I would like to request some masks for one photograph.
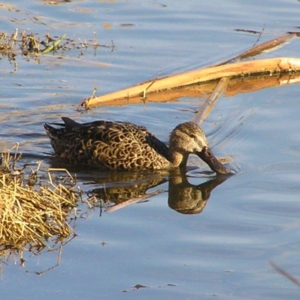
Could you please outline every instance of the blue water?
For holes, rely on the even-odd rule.
[[[1,297],[7,299],[206,299],[217,297],[221,299],[298,299],[300,291],[295,285],[274,270],[268,262],[273,262],[300,280],[299,265],[299,245],[300,139],[299,135],[300,119],[299,84],[221,98],[203,126],[214,152],[219,156],[230,158],[230,166],[239,172],[214,188],[201,213],[183,214],[175,211],[168,181],[147,191],[163,191],[141,203],[136,203],[110,213],[96,208],[89,211],[86,205],[80,205],[77,212],[84,215],[76,221],[75,231],[78,235],[63,247],[58,266],[38,276],[35,272],[42,272],[56,265],[60,251],[46,252],[34,257],[25,251],[25,266],[20,266],[18,258],[3,257],[0,272]],[[169,133],[177,124],[191,119],[199,104],[198,99],[185,98],[173,103],[151,103],[121,107],[98,107],[87,113],[76,113],[76,106],[96,88],[98,94],[114,91],[149,79],[206,65],[231,57],[251,47],[259,36],[243,32],[238,32],[233,29],[264,30],[260,42],[283,35],[287,31],[296,31],[299,24],[299,2],[285,0],[244,3],[237,1],[165,1],[160,3],[149,1],[92,1],[88,0],[54,5],[41,1],[24,2],[15,0],[12,10],[1,9],[0,22],[2,30],[11,34],[15,28],[44,35],[47,31],[57,36],[67,33],[68,38],[92,43],[96,33],[98,43],[108,46],[115,45],[114,49],[103,47],[71,50],[58,54],[41,56],[39,63],[17,56],[17,72],[5,58],[1,59],[0,103],[1,143],[11,145],[17,141],[28,160],[44,158],[44,169],[51,165],[52,161],[47,154],[52,150],[42,126],[45,121],[57,122],[61,116],[67,115],[79,121],[88,121],[100,118],[129,121],[146,126],[163,140],[167,141]],[[296,38],[286,46],[260,57],[299,57],[299,42]],[[212,178],[201,171],[208,169],[202,163],[199,168],[190,172],[189,182],[195,186]],[[84,189],[95,188],[95,184],[85,184]],[[200,162],[194,157],[191,162]],[[88,176],[83,172],[79,177]],[[138,284],[145,286],[137,289]]]

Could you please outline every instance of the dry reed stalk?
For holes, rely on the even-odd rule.
[[[108,103],[116,103],[117,106],[120,103],[133,103],[140,102],[149,98],[153,98],[153,94],[159,94],[171,91],[175,89],[197,85],[204,84],[210,81],[215,81],[224,78],[229,79],[239,77],[259,76],[266,75],[277,78],[285,74],[291,75],[300,72],[300,59],[296,58],[282,57],[243,62],[236,62],[242,59],[258,55],[263,52],[273,50],[287,42],[291,38],[300,35],[297,33],[290,33],[288,34],[254,47],[235,57],[216,65],[205,68],[199,69],[155,79],[144,82],[122,90],[96,97],[94,95],[83,100],[78,106],[78,110],[85,109]],[[160,98],[156,97],[157,101],[166,101],[166,98]]]
[[[286,271],[282,269],[272,262],[270,262],[270,265],[279,273],[285,277],[293,283],[299,287],[300,287],[300,281],[296,278],[290,274]]]
[[[219,80],[224,77],[233,78],[239,77],[260,76],[265,75],[277,77],[286,74],[292,75],[296,73],[300,72],[300,58],[293,58],[283,57],[281,58],[272,58],[253,61],[233,63],[233,64],[210,67],[203,69],[199,69],[184,73],[174,75],[141,83],[126,89],[96,97],[84,99],[79,105],[77,109],[81,111],[82,107],[86,109],[110,102],[126,101],[128,105],[132,101],[130,100],[138,98],[140,102],[155,93],[165,92],[174,89],[196,85],[205,83],[209,81]]]

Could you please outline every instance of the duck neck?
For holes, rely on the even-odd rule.
[[[186,166],[188,157],[189,156],[180,152],[169,149],[169,160],[175,168],[176,167]]]

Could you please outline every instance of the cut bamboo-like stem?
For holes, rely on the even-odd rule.
[[[97,97],[85,99],[85,100],[81,102],[80,106],[87,108],[93,107],[109,101],[127,99],[129,100],[133,97],[140,97],[142,99],[149,94],[169,90],[180,87],[189,86],[213,80],[220,79],[224,77],[246,77],[254,75],[267,75],[272,76],[280,74],[291,74],[300,71],[300,58],[291,58],[283,57],[281,58],[275,58],[244,62],[240,62],[227,65],[220,65],[218,66],[195,70],[170,76],[164,78],[151,80],[122,90]]]

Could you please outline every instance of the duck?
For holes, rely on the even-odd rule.
[[[56,155],[60,157],[66,163],[85,165],[102,169],[119,170],[157,170],[186,167],[189,154],[195,154],[207,164],[211,170],[219,174],[231,174],[231,171],[224,166],[214,155],[208,145],[206,137],[202,129],[196,124],[192,122],[187,122],[177,125],[172,131],[169,138],[169,146],[161,141],[153,134],[144,127],[128,122],[123,122],[100,120],[87,123],[79,123],[67,117],[62,117],[63,123],[45,123],[44,127]]]

